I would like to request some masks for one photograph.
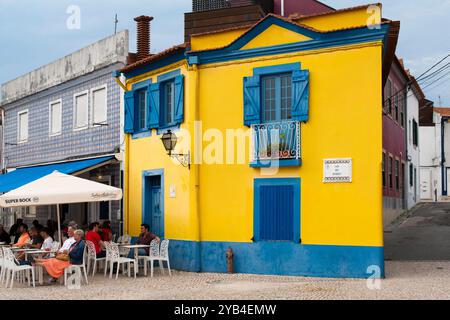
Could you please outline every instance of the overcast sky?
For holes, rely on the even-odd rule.
[[[130,29],[130,50],[135,52],[135,25],[133,18],[139,15],[152,15],[155,19],[152,23],[152,53],[183,42],[183,13],[191,11],[191,0],[62,0],[0,0],[0,83],[10,80],[110,35],[114,33],[114,17],[117,12],[119,20],[118,29]],[[450,53],[450,0],[429,0],[425,1],[397,0],[383,0],[383,17],[401,21],[401,31],[397,52],[398,56],[404,58],[406,66],[417,76]],[[440,105],[438,96],[441,96],[442,105],[450,107],[450,73],[444,78],[424,90],[428,98],[435,101],[436,106]],[[68,29],[66,23],[70,15],[66,10],[72,5],[78,5],[81,11],[81,22],[80,29]],[[323,2],[335,8],[342,8],[369,3],[361,0],[324,0]]]

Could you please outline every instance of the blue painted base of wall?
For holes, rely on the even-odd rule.
[[[296,244],[292,242],[266,242],[246,243],[224,242],[198,242],[192,241],[170,240],[170,261],[172,269],[194,272],[208,272],[225,273],[227,269],[226,264],[226,251],[230,246],[234,253],[234,272],[239,273],[299,276],[337,278],[367,278],[374,275],[371,270],[368,274],[368,268],[372,266],[378,266],[380,271],[379,277],[384,278],[384,247],[338,246],[310,245]]]

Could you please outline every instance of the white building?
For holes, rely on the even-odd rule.
[[[441,117],[440,113],[436,112],[431,101],[427,101],[424,105],[420,107],[419,147],[420,149],[420,201],[441,201],[442,197],[442,170],[441,123]]]
[[[419,138],[420,134],[419,129],[419,109],[420,103],[425,97],[420,87],[415,79],[411,75],[410,78],[412,83],[407,92],[407,106],[406,110],[407,124],[406,134],[407,156],[407,162],[405,170],[405,190],[406,204],[408,210],[415,206],[420,200],[420,153]]]

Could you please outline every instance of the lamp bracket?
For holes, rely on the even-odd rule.
[[[188,167],[186,168],[190,169],[190,152],[189,150],[187,154],[181,154],[169,153],[169,156],[176,159],[183,167]]]

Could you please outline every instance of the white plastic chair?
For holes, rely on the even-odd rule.
[[[160,250],[160,257],[159,262],[161,267],[162,265],[162,271],[164,270],[163,263],[165,260],[167,263],[168,270],[169,272],[169,276],[171,276],[171,272],[169,258],[169,240],[167,239],[165,239],[161,241]]]
[[[138,260],[143,260],[144,262],[144,273],[146,277],[147,275],[147,267],[148,263],[150,263],[151,275],[152,278],[153,276],[153,269],[154,261],[158,261],[158,263],[162,271],[162,265],[160,261],[160,247],[159,242],[155,239],[153,240],[152,240],[150,244],[149,255],[147,256],[138,256]]]
[[[117,280],[118,278],[119,270],[121,265],[125,268],[125,264],[127,264],[128,270],[128,275],[130,278],[131,274],[131,264],[133,261],[134,265],[134,278],[136,278],[136,274],[137,274],[136,268],[138,267],[137,264],[134,259],[127,258],[123,257],[120,256],[119,249],[118,245],[114,243],[109,243],[107,246],[107,262],[109,262],[110,272],[110,279],[112,278],[113,268],[114,263],[117,263],[116,278]],[[105,276],[106,274],[106,266],[105,268]]]
[[[87,270],[89,273],[91,261],[93,261],[93,268],[92,277],[94,277],[96,271],[97,263],[98,262],[106,262],[106,257],[102,258],[97,258],[97,256],[94,243],[90,241],[86,240],[85,243],[86,243],[88,259],[87,262]]]
[[[64,270],[64,285],[67,286],[67,276],[69,273],[72,274],[73,270],[79,269],[81,275],[81,271],[83,271],[86,284],[88,285],[88,280],[86,267],[87,259],[87,246],[86,244],[84,249],[83,256],[83,261],[81,265],[71,265],[65,269]],[[81,280],[80,278],[80,284],[81,282],[82,278]]]
[[[3,266],[5,269],[4,273],[6,273],[6,287],[8,287],[8,283],[11,278],[10,288],[13,288],[14,281],[16,274],[23,277],[26,271],[28,281],[28,285],[31,286],[31,279],[33,283],[33,287],[35,287],[35,278],[34,267],[27,265],[16,265],[17,262],[11,249],[7,248],[3,248]],[[29,276],[31,272],[31,277]],[[5,276],[5,274],[2,275]]]

